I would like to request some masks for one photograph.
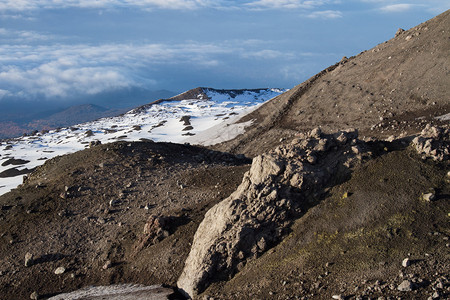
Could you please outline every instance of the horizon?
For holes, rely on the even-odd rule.
[[[199,86],[224,89],[291,88],[338,61],[344,56],[353,56],[393,37],[398,28],[409,29],[449,9],[450,3],[441,0],[404,2],[384,0],[317,1],[277,0],[237,1],[175,0],[170,1],[150,0],[141,1],[115,0],[87,2],[82,0],[60,3],[50,0],[33,1],[24,0],[19,2],[9,1],[0,4],[0,37],[2,41],[0,48],[0,103],[8,100],[19,103],[23,101],[63,101],[90,98],[94,104],[97,96],[138,89],[154,91],[167,90],[177,94]]]

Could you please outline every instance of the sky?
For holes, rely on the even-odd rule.
[[[65,99],[77,96],[92,95],[126,89],[139,88],[154,90],[166,89],[178,93],[200,86],[227,89],[258,88],[291,88],[344,57],[355,55],[393,37],[398,28],[409,29],[441,13],[450,8],[450,0],[254,0],[240,1],[226,0],[0,0],[0,103],[6,99],[24,100]]]

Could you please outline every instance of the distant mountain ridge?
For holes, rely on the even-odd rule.
[[[144,103],[147,103],[156,99],[172,97],[176,93],[166,90],[152,91],[141,88],[133,88],[106,92],[81,98],[25,101],[21,99],[1,99],[0,105],[4,108],[0,111],[0,139],[12,138],[35,131],[49,130],[64,127],[95,120],[104,117],[116,116]]]

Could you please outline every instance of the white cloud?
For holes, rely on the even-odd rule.
[[[7,70],[0,72],[0,80],[4,84],[8,84],[15,89],[15,94],[28,95],[37,95],[42,94],[48,97],[66,97],[71,94],[95,94],[107,90],[129,86],[132,83],[120,71],[107,67],[85,67],[67,66],[57,61],[46,63],[30,69],[22,69],[18,67],[11,67]]]
[[[324,19],[333,19],[340,18],[343,16],[342,12],[334,10],[327,10],[323,11],[315,11],[307,15],[310,18],[319,19],[317,18]]]
[[[230,45],[219,45],[190,42],[182,44],[150,44],[140,45],[114,44],[96,46],[82,45],[56,45],[48,46],[0,45],[0,89],[4,92],[0,94],[25,95],[29,96],[38,95],[44,95],[48,97],[64,97],[80,93],[95,94],[103,91],[126,87],[157,84],[153,77],[158,76],[151,70],[169,66],[181,66],[192,70],[216,68],[222,63],[221,56],[226,55],[233,55],[238,56],[246,50]],[[0,30],[0,34],[6,31]]]
[[[327,4],[332,4],[341,3],[341,0],[250,0],[246,1],[230,0],[67,0],[63,1],[59,0],[1,0],[0,5],[0,11],[26,11],[40,9],[56,9],[76,7],[81,8],[103,8],[126,7],[134,7],[146,9],[173,9],[177,10],[192,9],[196,9],[204,7],[227,9],[239,8],[262,9],[309,9]]]
[[[288,53],[280,51],[275,50],[265,49],[266,50],[252,51],[247,53],[243,53],[241,56],[244,58],[266,59],[277,59],[281,58],[288,59],[295,57],[292,53]]]
[[[219,44],[189,42],[178,44],[144,44],[140,45],[120,44],[109,44],[94,46],[81,44],[77,45],[43,45],[39,46],[19,45],[0,45],[0,89],[4,91],[2,95],[21,95],[25,97],[32,97],[43,94],[47,97],[65,97],[82,94],[94,94],[104,91],[133,86],[145,86],[150,87],[157,84],[158,73],[169,68],[197,71],[205,71],[224,67],[227,60],[252,59],[277,60],[291,58],[295,55],[274,50],[267,50],[255,45],[255,39],[249,42],[243,41],[225,41]],[[0,29],[0,34],[6,31]]]
[[[13,30],[2,28],[0,28],[0,37],[2,38],[2,42],[5,43],[22,43],[26,42],[27,43],[35,41],[47,41],[53,39],[53,37],[54,36],[41,34],[33,31],[25,31]]]
[[[20,10],[18,11],[26,10],[35,9],[36,5],[31,1],[27,0],[4,0],[0,2],[0,11],[7,10]]]
[[[236,9],[256,9],[260,10],[271,9],[312,9],[331,4],[342,4],[346,1],[336,0],[249,0],[245,1],[231,0],[63,0],[0,0],[0,12],[20,12],[41,9],[87,8],[118,8],[131,7],[150,10],[155,9],[188,10],[203,8]],[[448,0],[409,0],[408,3],[401,3],[395,0],[354,0],[357,2],[380,4],[384,5],[381,10],[389,12],[405,11],[416,5],[427,7],[427,9],[440,8],[445,7],[449,8]]]
[[[0,99],[1,99],[6,96],[9,95],[9,91],[1,89],[0,90]]]
[[[205,6],[211,6],[215,1],[201,0],[67,0],[63,1],[59,0],[2,0],[0,3],[0,11],[22,11],[40,9],[55,9],[75,7],[84,8],[99,8],[122,7],[138,7],[152,9],[150,8],[173,9],[193,9]]]
[[[316,7],[321,6],[328,3],[335,3],[339,1],[333,1],[319,0],[313,1],[291,0],[257,0],[255,1],[251,1],[245,5],[249,7],[260,9],[299,9],[297,8],[306,9],[310,9]]]
[[[361,2],[367,3],[371,3],[376,6],[380,11],[388,13],[396,13],[408,11],[415,8],[419,8],[427,11],[434,14],[442,13],[450,8],[450,2],[447,0],[407,0],[406,3],[401,0],[358,0]]]
[[[407,11],[413,8],[415,6],[412,4],[400,3],[402,4],[397,4],[387,5],[380,8],[382,11],[387,12],[402,12]]]

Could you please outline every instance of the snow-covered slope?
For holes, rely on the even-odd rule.
[[[187,142],[208,145],[230,139],[241,133],[245,126],[250,124],[230,124],[230,120],[234,120],[255,108],[262,103],[286,91],[279,89],[237,90],[219,90],[208,88],[198,88],[169,99],[161,101],[132,110],[127,113],[117,117],[105,118],[71,127],[32,136],[28,136],[2,142],[0,146],[0,195],[5,193],[16,187],[22,182],[24,173],[42,164],[47,160],[56,156],[71,153],[89,147],[89,143],[97,141],[107,143],[121,140],[130,141],[137,141],[145,139],[150,139],[154,141],[177,142]],[[185,99],[182,95],[188,95],[190,99]]]

